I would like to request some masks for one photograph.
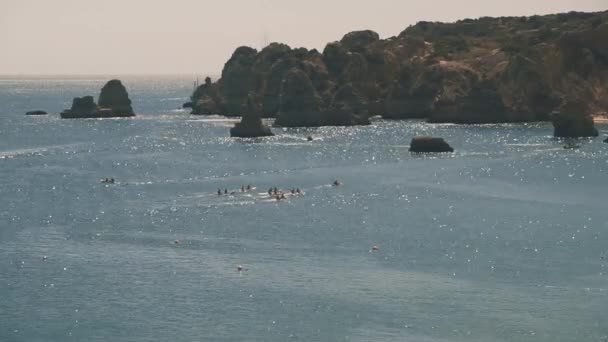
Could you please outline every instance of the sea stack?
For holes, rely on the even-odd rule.
[[[106,83],[100,92],[98,104],[101,109],[111,109],[113,116],[118,117],[130,117],[135,115],[126,89],[120,80],[115,79]]]
[[[442,138],[433,137],[425,136],[421,136],[417,137],[414,137],[411,142],[409,151],[417,153],[435,153],[450,152],[454,152],[454,149]]]
[[[262,117],[259,108],[256,104],[255,95],[251,92],[247,98],[246,102],[243,106],[242,112],[243,114],[241,122],[235,124],[235,125],[230,131],[231,137],[250,138],[271,136],[275,136],[270,129],[262,123]]]
[[[95,104],[93,96],[86,96],[79,98],[74,98],[71,109],[65,110],[61,113],[61,117],[66,119],[79,118],[100,118],[123,117],[131,117],[135,115],[131,106],[131,101],[128,96],[126,89],[119,80],[110,80],[102,89],[99,98],[99,103]]]
[[[593,119],[588,106],[583,100],[565,100],[559,108],[559,109],[553,112],[552,116],[552,120],[554,128],[554,136],[557,137],[573,138],[580,137],[597,137],[599,134],[598,130],[595,128]]]

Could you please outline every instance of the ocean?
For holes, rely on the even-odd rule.
[[[118,341],[582,341],[608,341],[608,146],[600,138],[579,140],[580,150],[563,149],[564,142],[553,138],[551,123],[460,126],[409,121],[375,121],[368,127],[301,129],[274,128],[276,137],[250,140],[231,139],[228,132],[234,121],[218,117],[192,116],[178,107],[190,97],[193,79],[186,77],[122,77],[138,117],[127,119],[61,120],[57,114],[76,96],[97,95],[108,77],[0,78],[0,342]],[[409,140],[416,135],[443,136],[456,150],[454,154],[414,155],[408,152]],[[265,193],[274,186],[287,191],[300,188],[303,194],[278,201]],[[25,116],[25,112],[40,109],[51,112],[48,116]],[[115,178],[115,184],[101,184],[105,177]],[[599,125],[603,137],[608,133],[608,125]],[[228,189],[228,195],[217,195],[217,189]],[[247,184],[256,189],[240,192]]]

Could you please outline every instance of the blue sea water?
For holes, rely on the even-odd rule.
[[[56,113],[69,106],[73,96],[96,95],[107,78],[0,78],[0,341],[439,341],[608,341],[608,146],[599,139],[579,141],[580,150],[565,150],[562,141],[552,139],[550,123],[476,126],[432,125],[417,121],[378,121],[366,128],[275,129],[277,137],[248,141],[228,138],[232,122],[219,117],[193,117],[177,108],[190,96],[192,79],[175,77],[123,77],[138,116],[132,119],[61,120]],[[453,155],[419,156],[408,153],[409,139],[420,134],[442,136],[457,150]],[[305,194],[277,202],[264,194],[273,185],[283,189],[300,188]],[[27,117],[23,113],[36,109],[49,110],[49,116]],[[251,183],[258,189],[244,194],[237,189]],[[228,188],[236,193],[218,197],[217,188]],[[117,184],[105,186],[100,178],[114,177]],[[338,188],[330,185],[335,178],[344,184]],[[607,126],[598,126],[605,136]]]

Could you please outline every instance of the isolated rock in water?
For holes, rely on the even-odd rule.
[[[272,136],[274,135],[268,126],[263,125],[261,112],[256,104],[255,94],[250,93],[245,104],[242,109],[243,115],[241,122],[237,123],[230,131],[231,137],[250,138]]]
[[[283,82],[281,94],[281,102],[275,123],[280,126],[289,127],[316,127],[324,125],[324,118],[321,109],[321,100],[312,84],[310,78],[303,71],[294,68],[289,71]]]
[[[49,114],[45,111],[40,110],[36,110],[34,111],[30,111],[25,114],[27,115],[45,115]]]
[[[419,137],[414,137],[410,144],[410,152],[422,153],[445,152],[452,152],[455,150],[442,138],[423,136]]]
[[[554,137],[597,137],[599,134],[598,130],[595,128],[593,118],[590,112],[588,105],[584,102],[580,100],[568,100],[563,102],[559,109],[552,114],[552,120],[554,128]]]
[[[98,117],[97,112],[97,107],[92,96],[83,96],[85,97],[75,98],[74,97],[71,109],[63,111],[60,116],[63,118],[93,118]]]
[[[126,117],[135,115],[126,89],[120,80],[111,80],[103,87],[100,94],[98,103],[99,107],[104,108],[111,109],[113,113],[113,116],[120,117]]]
[[[353,86],[350,83],[338,89],[326,114],[326,124],[334,126],[370,125],[368,106],[367,102]]]

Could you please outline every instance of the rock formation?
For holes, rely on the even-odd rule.
[[[571,138],[580,137],[597,137],[599,134],[598,130],[594,127],[593,117],[589,111],[589,107],[585,102],[578,100],[567,100],[553,113],[552,118],[554,129],[554,137],[561,137]]]
[[[126,89],[119,80],[110,80],[102,89],[99,98],[99,104],[96,104],[92,96],[87,96],[80,98],[74,98],[71,109],[65,110],[61,113],[61,118],[99,118],[122,117],[130,117],[135,116]]]
[[[255,98],[255,94],[251,93],[248,96],[247,100],[242,109],[243,115],[241,122],[237,123],[230,131],[231,137],[250,138],[271,136],[275,136],[270,129],[262,123],[262,117]]]
[[[415,137],[411,140],[409,151],[417,153],[435,153],[452,152],[455,150],[442,138],[423,136]]]
[[[73,99],[71,109],[65,110],[61,113],[61,118],[94,118],[98,117],[98,109],[93,97],[91,96],[86,96],[79,98],[77,97]]]
[[[99,97],[98,104],[99,108],[110,109],[114,117],[126,117],[135,116],[127,91],[121,81],[116,79],[108,81],[101,90]]]
[[[326,125],[339,126],[368,125],[370,124],[368,106],[367,102],[350,83],[338,89],[326,114],[325,121]]]
[[[308,75],[302,71],[294,68],[288,72],[282,85],[281,96],[281,101],[275,124],[280,126],[289,127],[310,127],[324,125],[325,119],[321,107],[322,103]]]
[[[467,19],[452,23],[421,22],[409,27],[395,37],[381,39],[374,31],[358,31],[349,33],[339,40],[326,45],[322,53],[302,48],[293,49],[284,44],[272,43],[260,51],[247,47],[238,47],[225,65],[220,79],[200,86],[192,95],[193,114],[218,114],[239,116],[250,91],[258,94],[255,99],[265,117],[275,117],[278,124],[293,126],[352,125],[367,124],[366,115],[380,115],[388,119],[420,118],[435,122],[452,122],[461,124],[546,121],[565,98],[587,102],[591,113],[608,111],[608,11],[593,13],[573,12],[546,16]],[[360,111],[349,109],[353,101],[365,105],[368,114],[361,115]],[[348,94],[352,95],[348,104],[340,99]],[[293,90],[299,87],[305,92],[300,94]],[[306,108],[296,108],[301,100]]]
[[[39,110],[33,110],[35,111],[30,111],[25,114],[27,115],[45,115],[49,114],[45,111]]]
[[[221,101],[219,93],[219,84],[213,83],[210,77],[206,77],[205,83],[197,88],[191,97],[192,101],[192,115],[205,115],[220,114],[221,112],[220,107]]]

